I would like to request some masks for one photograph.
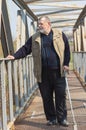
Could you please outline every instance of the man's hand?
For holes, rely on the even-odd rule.
[[[69,75],[69,66],[63,66],[64,73],[65,72],[67,72]]]
[[[15,59],[15,57],[11,55],[9,55],[5,58],[11,59]]]

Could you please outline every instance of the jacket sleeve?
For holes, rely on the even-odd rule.
[[[13,56],[16,58],[14,59],[18,59],[23,58],[32,52],[32,37],[30,37],[25,44],[26,45],[24,45],[16,52],[15,52]]]
[[[63,40],[65,45],[64,56],[64,65],[69,66],[70,58],[70,49],[68,40],[65,34],[63,33],[62,32]]]

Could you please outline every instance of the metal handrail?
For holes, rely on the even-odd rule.
[[[21,59],[17,60],[13,60],[7,59],[6,58],[0,59],[0,86],[1,92],[0,96],[1,100],[2,114],[1,116],[2,120],[0,128],[3,130],[9,130],[13,124],[16,119],[22,111],[24,108],[26,104],[30,99],[31,95],[34,93],[38,86],[37,87],[37,83],[33,73],[33,60],[32,56],[28,56],[28,57]]]

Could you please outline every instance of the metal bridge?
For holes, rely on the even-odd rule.
[[[54,0],[56,1],[50,0],[0,0],[0,129],[3,130],[41,130],[69,130],[86,130],[86,1],[84,0]],[[9,54],[12,54],[21,47],[32,34],[36,32],[37,26],[37,21],[38,17],[43,15],[48,15],[51,20],[53,28],[58,28],[65,32],[68,38],[70,43],[71,55],[70,70],[70,74],[66,77],[68,77],[68,81],[70,93],[72,101],[72,110],[71,108],[69,98],[67,94],[67,98],[68,120],[70,124],[68,128],[64,128],[60,126],[50,127],[45,125],[46,121],[45,116],[43,110],[42,103],[36,80],[33,73],[33,61],[32,54],[22,59],[16,60],[10,60],[5,57]]]

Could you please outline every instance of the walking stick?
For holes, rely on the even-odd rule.
[[[77,130],[77,125],[74,114],[72,103],[71,97],[68,84],[67,76],[67,72],[65,70],[64,74],[65,74],[66,85],[66,89],[68,93],[69,103],[70,103],[71,111],[73,119],[74,125],[74,130]]]

